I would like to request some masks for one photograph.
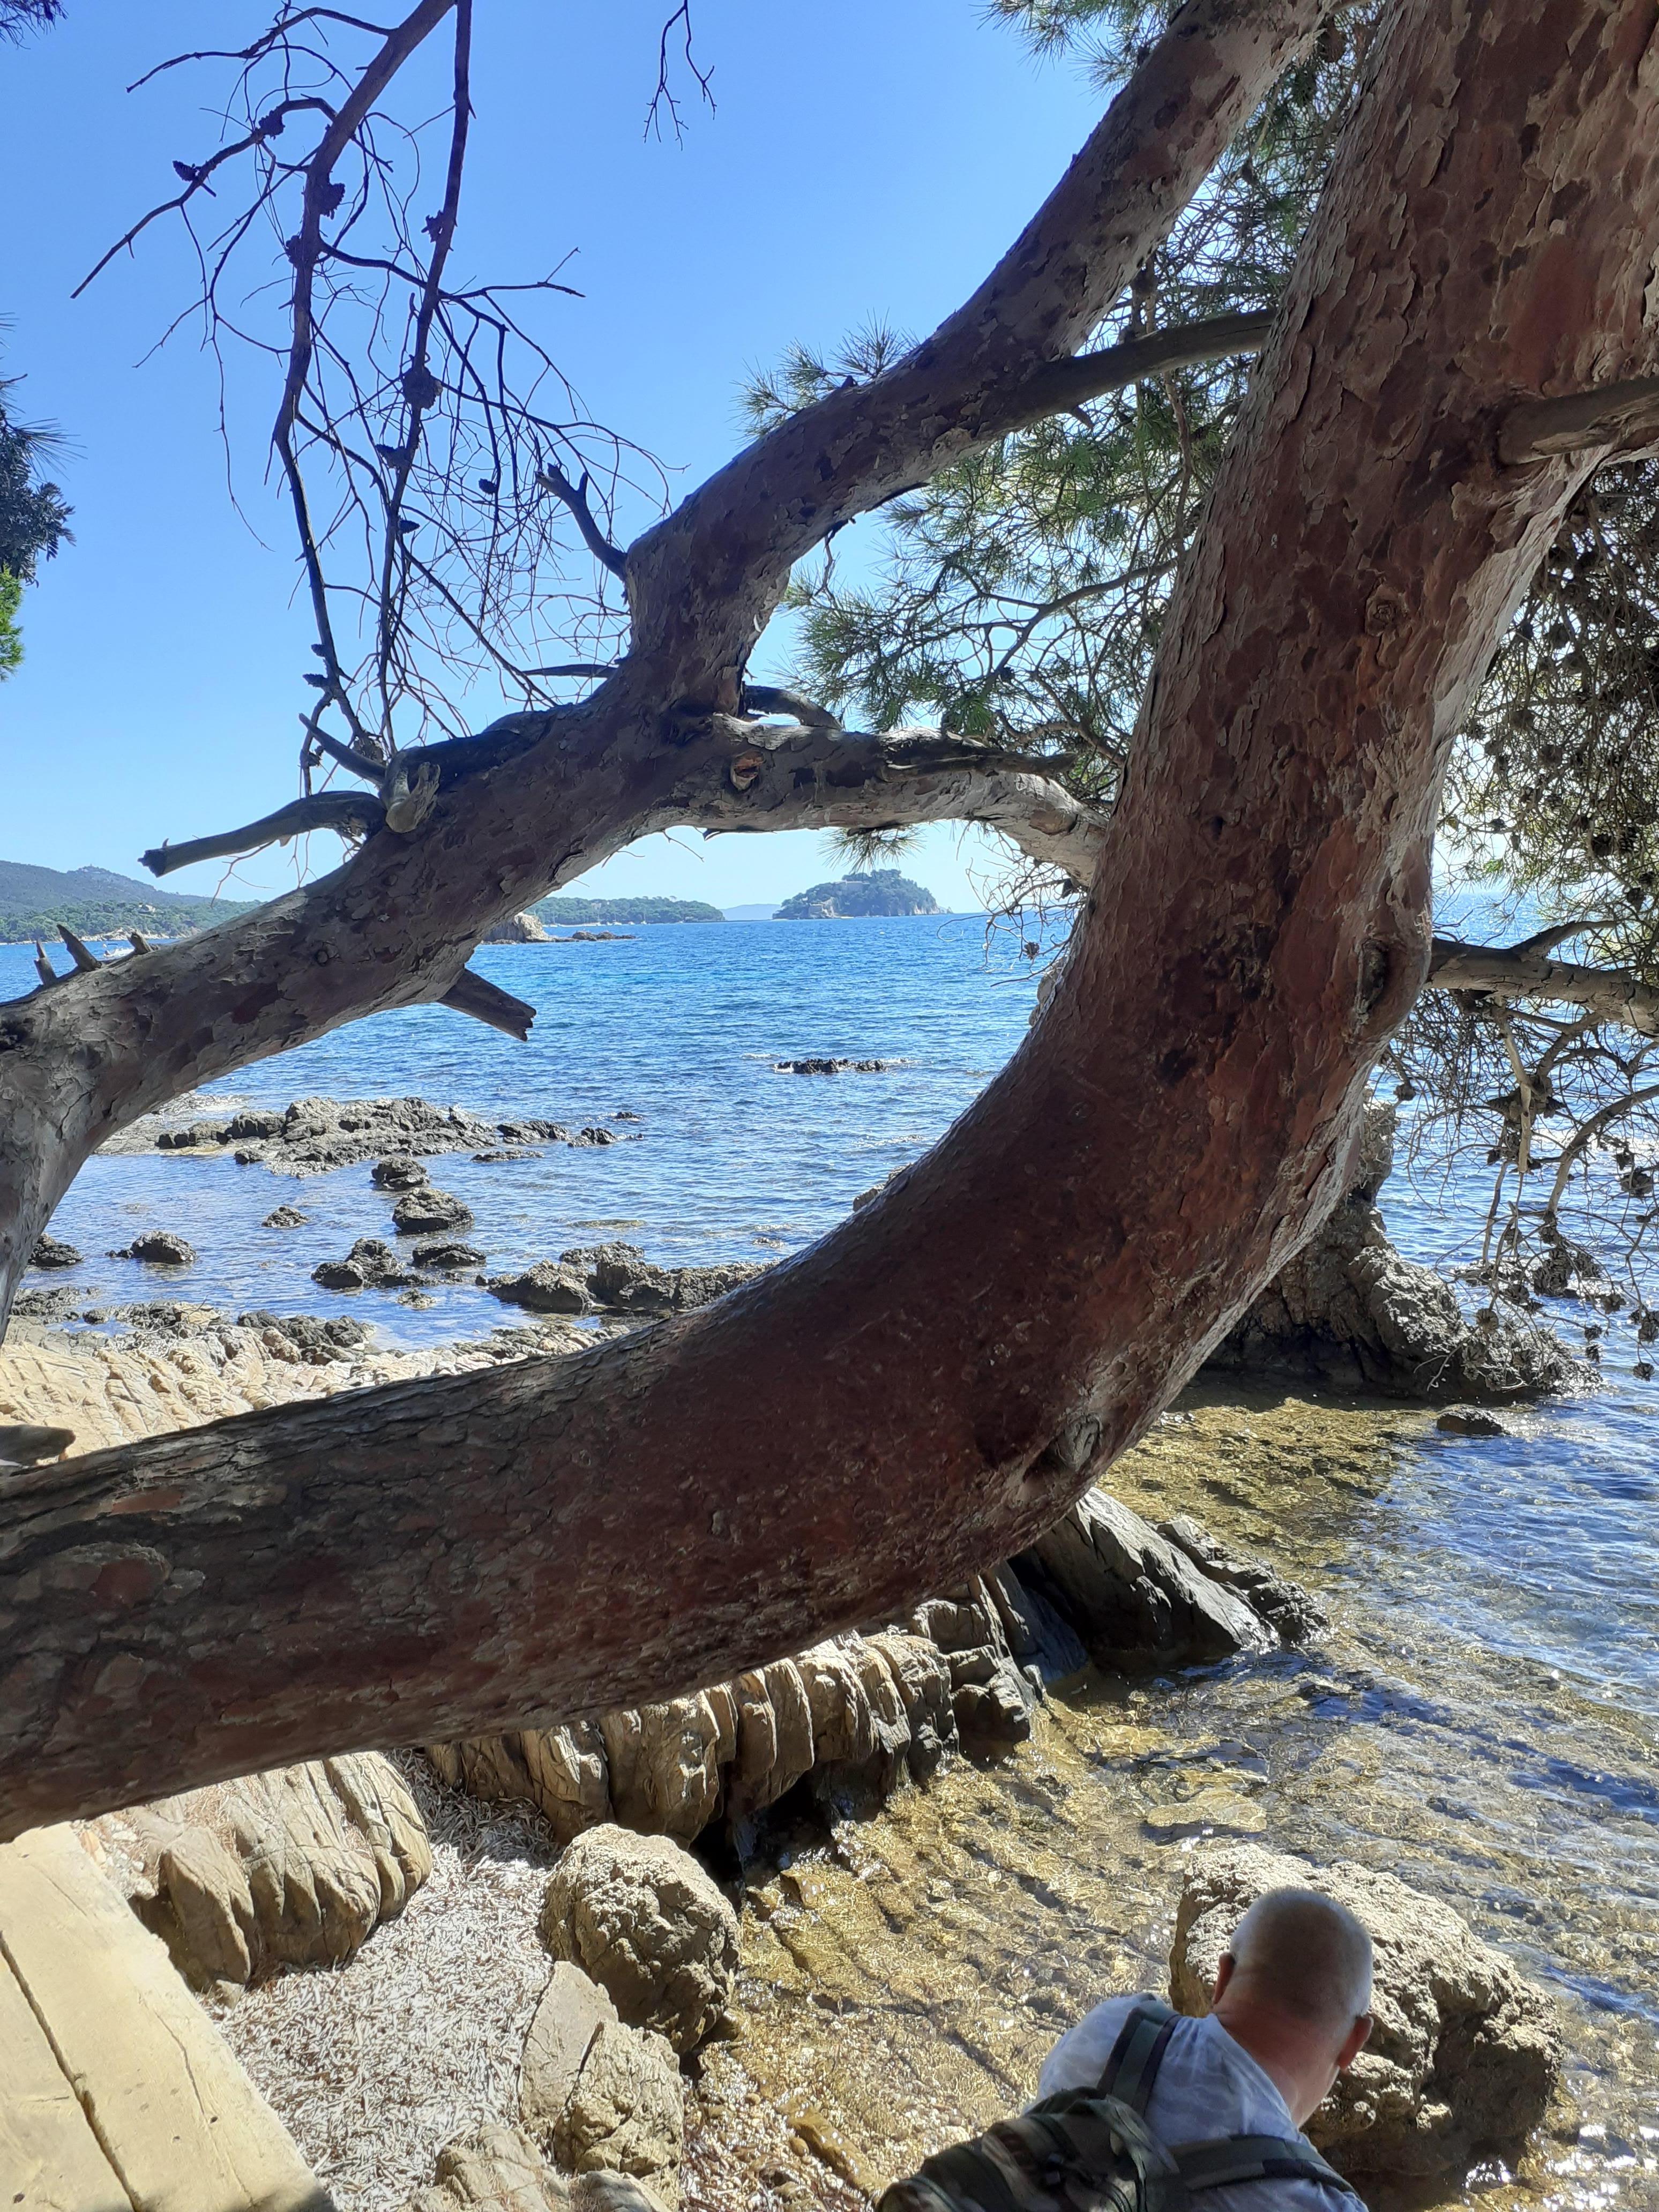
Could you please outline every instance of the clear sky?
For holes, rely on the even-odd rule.
[[[557,303],[546,321],[555,354],[596,416],[654,452],[687,489],[741,442],[737,398],[745,370],[774,362],[792,339],[825,346],[875,317],[920,332],[965,296],[1055,180],[1095,118],[1099,97],[1074,67],[1038,62],[970,0],[696,0],[696,54],[714,76],[714,113],[687,100],[684,143],[642,135],[665,0],[556,7],[543,0],[481,0],[474,70],[474,144],[456,253],[471,276],[526,277],[574,253],[565,274],[586,296]],[[216,373],[188,326],[157,355],[153,342],[189,296],[194,272],[180,234],[160,227],[76,303],[72,286],[139,211],[174,188],[171,162],[211,149],[215,70],[179,70],[131,94],[125,85],[170,52],[246,41],[269,17],[253,0],[72,0],[58,29],[0,52],[9,182],[0,309],[11,325],[2,366],[27,380],[13,403],[25,418],[54,417],[73,444],[61,476],[75,507],[75,538],[24,599],[25,667],[0,688],[0,857],[66,868],[92,862],[136,875],[138,850],[241,823],[291,797],[309,632],[281,514],[262,477],[261,438],[276,397],[268,364],[246,362],[232,393],[239,516],[228,496]],[[585,879],[586,890],[700,896],[723,905],[779,897],[829,872],[825,840],[805,831],[774,837],[649,839]],[[970,906],[973,843],[937,829],[905,864],[949,907]],[[242,864],[243,896],[294,881],[291,852]],[[167,878],[167,889],[211,890],[220,872],[204,867]],[[311,864],[333,866],[338,847],[318,838]]]

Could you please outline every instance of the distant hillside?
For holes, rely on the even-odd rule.
[[[625,899],[586,899],[553,896],[537,902],[528,910],[549,926],[721,922],[726,917],[718,907],[701,902],[659,897]]]
[[[796,920],[927,915],[941,911],[931,893],[896,870],[889,869],[850,874],[836,883],[821,884],[794,896],[777,908],[775,919]]]
[[[218,900],[172,894],[97,866],[63,872],[28,864],[0,861],[0,943],[52,937],[60,921],[84,938],[134,930],[165,937],[204,927],[247,910],[255,902]]]

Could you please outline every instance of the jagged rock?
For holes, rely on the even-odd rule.
[[[568,1143],[578,1148],[608,1146],[623,1140],[616,1131],[599,1125],[590,1125],[582,1127],[575,1137],[566,1139]]]
[[[587,1831],[566,1849],[549,1880],[539,1926],[554,1958],[577,1965],[610,1996],[621,2019],[632,2027],[655,2030],[682,2054],[704,2041],[726,2012],[738,1963],[737,1914],[696,1859],[666,1836],[638,1834],[610,1824]]]
[[[1266,1650],[1276,1640],[1250,1607],[1116,1499],[1094,1490],[1013,1563],[1023,1583],[1040,1589],[1074,1626],[1097,1661],[1103,1664],[1160,1667],[1218,1658],[1238,1651]]]
[[[56,1284],[49,1286],[22,1289],[16,1294],[12,1309],[14,1318],[50,1324],[62,1322],[77,1316],[87,1290],[64,1284]]]
[[[283,1767],[106,1816],[88,1825],[88,1844],[192,1982],[247,1984],[279,1967],[337,1964],[354,1954],[380,1920],[395,1917],[431,1873],[431,1852],[422,1818],[394,1766],[375,1753]]]
[[[270,1341],[273,1334],[294,1346],[308,1363],[317,1364],[347,1358],[368,1344],[368,1330],[354,1320],[344,1317],[321,1318],[309,1316],[283,1316],[258,1310],[239,1315],[237,1326],[254,1331],[269,1349],[276,1349]]]
[[[194,1263],[198,1255],[185,1239],[173,1232],[162,1230],[145,1231],[126,1247],[111,1252],[108,1256],[114,1258],[129,1258],[158,1265],[183,1266]]]
[[[355,1290],[368,1287],[386,1289],[407,1286],[416,1279],[404,1267],[399,1255],[381,1239],[364,1238],[357,1240],[343,1261],[320,1262],[313,1271],[312,1280],[330,1290]]]
[[[1326,1632],[1329,1626],[1328,1614],[1311,1595],[1279,1573],[1264,1561],[1231,1551],[1192,1516],[1182,1516],[1158,1523],[1158,1531],[1205,1574],[1237,1593],[1286,1644],[1301,1644]]]
[[[491,1293],[506,1303],[518,1305],[532,1311],[572,1314],[587,1311],[590,1303],[586,1282],[575,1269],[562,1263],[543,1261],[515,1276],[495,1278],[486,1285]]]
[[[988,1592],[995,1604],[1012,1659],[1044,1684],[1063,1680],[1085,1668],[1090,1661],[1087,1648],[1069,1623],[1036,1589],[1027,1589],[1011,1565],[1005,1563],[983,1577]]]
[[[568,2212],[571,2201],[568,2182],[547,2166],[532,2138],[520,2130],[492,2124],[447,2145],[437,2154],[434,2185],[422,2190],[407,2204],[404,2212]]]
[[[1376,1954],[1371,2041],[1307,2126],[1311,2139],[1346,2176],[1389,2181],[1462,2180],[1474,2162],[1490,2156],[1510,2155],[1542,2118],[1559,2076],[1560,2030],[1553,2006],[1501,1954],[1478,1939],[1450,1907],[1413,1891],[1391,1875],[1343,1863],[1325,1870],[1251,1844],[1203,1847],[1193,1853],[1177,1915],[1171,1960],[1171,2002],[1189,2014],[1205,2013],[1219,1957],[1244,1910],[1264,1891],[1285,1885],[1319,1887],[1358,1914],[1371,1934]]]
[[[43,1235],[37,1240],[29,1263],[33,1267],[50,1270],[73,1267],[82,1263],[82,1255],[74,1247],[66,1242]]]
[[[470,1208],[458,1197],[426,1183],[406,1193],[394,1206],[392,1218],[395,1230],[401,1234],[469,1229],[475,1218]]]
[[[1013,1656],[995,1598],[984,1579],[949,1597],[927,1601],[911,1615],[911,1626],[946,1656],[957,1732],[965,1744],[982,1746],[1009,1745],[1029,1738],[1036,1695]]]
[[[538,944],[549,942],[549,933],[537,916],[526,911],[514,914],[498,922],[477,941],[483,944]]]
[[[732,1263],[718,1267],[665,1269],[646,1261],[639,1249],[625,1243],[611,1243],[594,1247],[573,1248],[560,1255],[560,1265],[580,1272],[593,1303],[614,1310],[651,1315],[695,1310],[765,1271],[766,1263]]]
[[[494,1148],[476,1153],[472,1157],[475,1164],[498,1164],[540,1158],[541,1154],[533,1149],[521,1146],[508,1146]]]
[[[416,1189],[429,1182],[429,1173],[422,1160],[411,1158],[388,1158],[377,1160],[371,1171],[370,1182],[377,1188],[401,1192]]]
[[[1273,1279],[1212,1356],[1211,1365],[1228,1371],[1278,1372],[1315,1385],[1430,1399],[1510,1399],[1566,1387],[1575,1373],[1570,1356],[1550,1332],[1492,1320],[1484,1328],[1465,1322],[1452,1289],[1433,1270],[1403,1259],[1389,1242],[1374,1200],[1392,1168],[1395,1109],[1388,1102],[1372,1101],[1366,1109],[1355,1186],[1310,1243]]]
[[[623,2024],[609,1996],[572,1963],[556,1963],[526,2038],[520,2078],[520,2118],[559,2166],[578,2175],[605,2170],[642,2179],[658,2189],[671,2205],[676,2202],[684,2138],[684,2092],[673,2051],[663,2036]]]
[[[261,1226],[267,1228],[285,1229],[303,1225],[307,1218],[301,1211],[289,1205],[284,1204],[276,1207],[262,1220]]]
[[[436,1242],[416,1246],[412,1255],[415,1265],[422,1268],[446,1271],[479,1267],[483,1265],[487,1255],[480,1249],[459,1242]]]

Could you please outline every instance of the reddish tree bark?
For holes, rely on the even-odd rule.
[[[754,744],[753,726],[734,721],[744,665],[797,561],[836,526],[1060,401],[1046,379],[1083,342],[1318,19],[1322,0],[1186,0],[1036,216],[972,300],[902,363],[863,388],[836,392],[750,447],[628,553],[631,647],[617,673],[578,708],[508,717],[479,744],[439,749],[444,782],[415,835],[381,830],[342,870],[189,944],[73,978],[0,1009],[0,1323],[36,1240],[85,1158],[112,1131],[186,1089],[386,1007],[445,999],[488,927],[644,834],[706,813],[711,789],[732,800],[731,762]],[[434,3],[409,19],[416,32],[442,12]]]
[[[933,1152],[824,1243],[709,1310],[583,1356],[281,1410],[7,1480],[0,1530],[0,1761],[6,1831],[329,1749],[473,1734],[657,1697],[758,1662],[1003,1557],[1048,1522],[1154,1415],[1338,1192],[1368,1069],[1426,974],[1429,844],[1446,748],[1502,620],[1539,562],[1595,453],[1504,468],[1498,428],[1517,400],[1634,375],[1651,364],[1659,203],[1659,54],[1655,0],[1516,0],[1501,22],[1471,0],[1403,0],[1311,232],[1170,618],[1133,761],[1072,957],[1030,1042]]]

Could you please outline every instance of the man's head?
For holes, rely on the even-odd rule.
[[[1367,1929],[1353,1914],[1318,1891],[1281,1887],[1258,1898],[1239,1923],[1218,1972],[1212,2009],[1223,2026],[1275,2079],[1299,2127],[1326,2095],[1339,2074],[1351,2064],[1369,2037],[1373,1949]]]

